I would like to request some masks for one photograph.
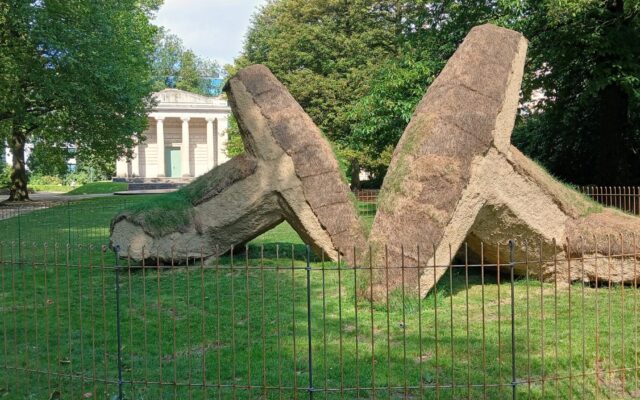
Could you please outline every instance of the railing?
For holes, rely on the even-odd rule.
[[[597,202],[603,205],[618,208],[622,210],[636,215],[640,214],[640,187],[628,187],[606,186],[579,186],[577,189],[582,193]]]
[[[626,212],[638,215],[640,212],[640,187],[602,186],[577,186],[576,190],[597,202],[605,206],[618,208]],[[380,190],[373,189],[354,190],[354,194],[360,203],[360,209],[361,215],[375,215],[375,204]]]
[[[17,243],[0,243],[2,361],[0,365],[0,393],[9,398],[91,398],[95,399],[182,398],[266,398],[384,398],[621,398],[638,395],[638,282],[626,285],[611,283],[624,258],[638,260],[635,250],[621,254],[585,254],[574,257],[567,280],[543,281],[538,272],[543,268],[559,270],[557,257],[541,258],[549,250],[525,245],[524,257],[494,264],[474,263],[465,245],[436,287],[423,299],[404,279],[411,273],[432,274],[434,266],[409,267],[365,262],[354,269],[313,254],[303,245],[266,245],[232,250],[225,256],[208,259],[201,257],[181,266],[174,262],[143,264],[120,258],[105,246],[56,244]],[[379,274],[402,274],[402,285],[377,301],[369,284]],[[600,281],[587,282],[584,266],[594,264],[601,270]],[[482,247],[501,254],[509,244]]]

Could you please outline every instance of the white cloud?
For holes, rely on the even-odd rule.
[[[165,0],[164,4],[160,9],[154,23],[167,28],[182,39],[186,47],[191,49],[200,56],[217,60],[222,64],[231,63],[241,50],[243,41],[252,16],[260,5],[266,4],[266,0]]]

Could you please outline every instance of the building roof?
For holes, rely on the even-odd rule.
[[[157,105],[155,106],[153,111],[160,112],[182,110],[205,111],[229,111],[229,107],[227,101],[220,96],[214,97],[205,96],[178,89],[168,88],[153,94],[153,98],[157,101]]]

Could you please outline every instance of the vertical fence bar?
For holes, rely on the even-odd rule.
[[[599,351],[599,332],[600,328],[599,321],[599,300],[598,302],[599,294],[599,284],[598,279],[599,275],[598,270],[598,243],[595,234],[593,235],[594,247],[594,264],[595,286],[596,295],[594,296],[595,300],[595,356],[598,361],[600,356]],[[596,374],[595,384],[595,398],[597,399],[599,395],[599,380]],[[596,363],[595,367],[597,375],[598,371],[598,366]]]
[[[116,309],[116,324],[117,346],[117,358],[118,380],[118,400],[124,400],[122,370],[123,370],[122,361],[122,342],[121,337],[120,314],[120,269],[120,248],[117,244],[115,249],[116,257],[115,269]]]
[[[21,244],[21,208],[18,208],[17,212],[18,214],[17,220],[18,230],[18,263],[22,260],[21,254],[22,247]]]
[[[373,259],[371,246],[369,249],[369,272],[370,306],[371,335],[371,377],[372,399],[375,400],[377,396],[377,393],[375,379],[375,333],[374,310],[373,285]],[[420,376],[422,376],[422,363],[420,363]],[[420,332],[420,347],[422,347],[421,329]],[[419,307],[419,320],[421,311]],[[419,246],[418,248],[418,260],[419,258]]]
[[[66,202],[67,208],[66,206],[67,216],[67,222],[68,228],[67,226],[68,236],[68,244],[70,247],[71,243],[71,218],[70,205],[70,201],[68,201]]]
[[[313,385],[313,362],[312,339],[311,312],[311,275],[310,252],[310,246],[306,245],[306,284],[307,306],[307,329],[308,351],[308,367],[309,371],[308,392],[309,399],[313,399],[314,388]]]
[[[355,329],[355,358],[356,392],[356,397],[360,398],[360,378],[359,355],[359,337],[358,314],[358,297],[357,286],[358,288],[357,279],[358,270],[357,263],[355,246],[352,253],[353,257],[353,273],[354,282],[353,280],[354,300],[354,307]]]
[[[251,352],[252,344],[251,337],[250,304],[249,265],[249,256],[250,250],[248,245],[245,245],[245,286],[246,308],[246,312],[247,342],[247,354],[248,358],[247,365],[247,382],[249,395],[250,397],[252,393],[251,364]]]
[[[390,348],[391,344],[390,321],[390,313],[389,290],[389,274],[388,251],[387,245],[385,244],[384,266],[385,276],[385,291],[386,313],[387,353],[387,376],[388,396],[390,399],[392,395],[391,382],[391,367],[392,363],[391,358],[391,352]],[[438,393],[437,366],[437,329],[434,332],[436,348],[435,346],[436,368],[436,394]]]
[[[482,329],[482,356],[483,378],[483,399],[487,399],[487,378],[486,355],[486,330],[485,307],[485,277],[484,254],[484,244],[482,241],[480,244],[480,263],[481,285],[481,307]]]
[[[296,285],[295,280],[296,276],[295,261],[295,248],[292,243],[290,247],[291,252],[290,256],[291,258],[291,262],[290,267],[291,273],[292,313],[292,330],[293,364],[292,363],[293,371],[293,391],[294,399],[298,399],[298,382],[297,378],[298,372],[297,365],[298,359],[296,335],[297,335],[296,328]]]
[[[634,275],[633,284],[633,302],[634,340],[634,388],[637,393],[638,390],[638,328],[637,305],[638,279],[637,281],[637,254],[636,237],[635,233],[632,234],[633,258],[633,277]]]
[[[511,364],[512,380],[511,384],[512,388],[512,399],[516,400],[516,391],[517,387],[516,374],[516,346],[515,323],[515,299],[514,276],[515,263],[514,260],[514,240],[509,240],[508,244],[509,246],[509,255],[510,277],[511,305]]]

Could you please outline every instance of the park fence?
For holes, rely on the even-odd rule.
[[[640,215],[640,187],[636,186],[576,186],[575,189],[579,192],[593,200],[605,206],[618,208],[626,212],[637,215]],[[360,210],[361,215],[375,215],[375,206],[379,192],[377,189],[362,189],[354,191],[354,195],[359,201]]]
[[[631,187],[627,186],[623,187],[619,186],[580,186],[576,188],[583,194],[595,201],[606,206],[618,208],[626,212],[631,213],[636,215],[640,214],[640,187]]]
[[[308,399],[489,398],[638,398],[638,283],[616,284],[606,278],[622,268],[622,258],[637,260],[634,238],[608,237],[609,248],[621,248],[621,253],[579,255],[569,260],[580,274],[571,281],[543,281],[536,272],[544,265],[558,268],[557,257],[545,258],[546,250],[525,244],[524,257],[514,259],[513,242],[481,247],[480,257],[473,256],[464,244],[438,284],[423,299],[403,280],[410,267],[362,262],[355,269],[312,253],[305,245],[248,246],[214,258],[199,257],[181,265],[176,262],[135,263],[103,245],[0,242],[0,304],[2,344],[0,395],[9,398],[94,399],[228,399]],[[374,302],[368,283],[379,274],[402,274],[402,285]],[[586,261],[600,266],[603,278],[591,283],[584,274]],[[502,263],[484,264],[484,248],[511,256]],[[433,274],[435,266],[421,266],[418,273]]]

